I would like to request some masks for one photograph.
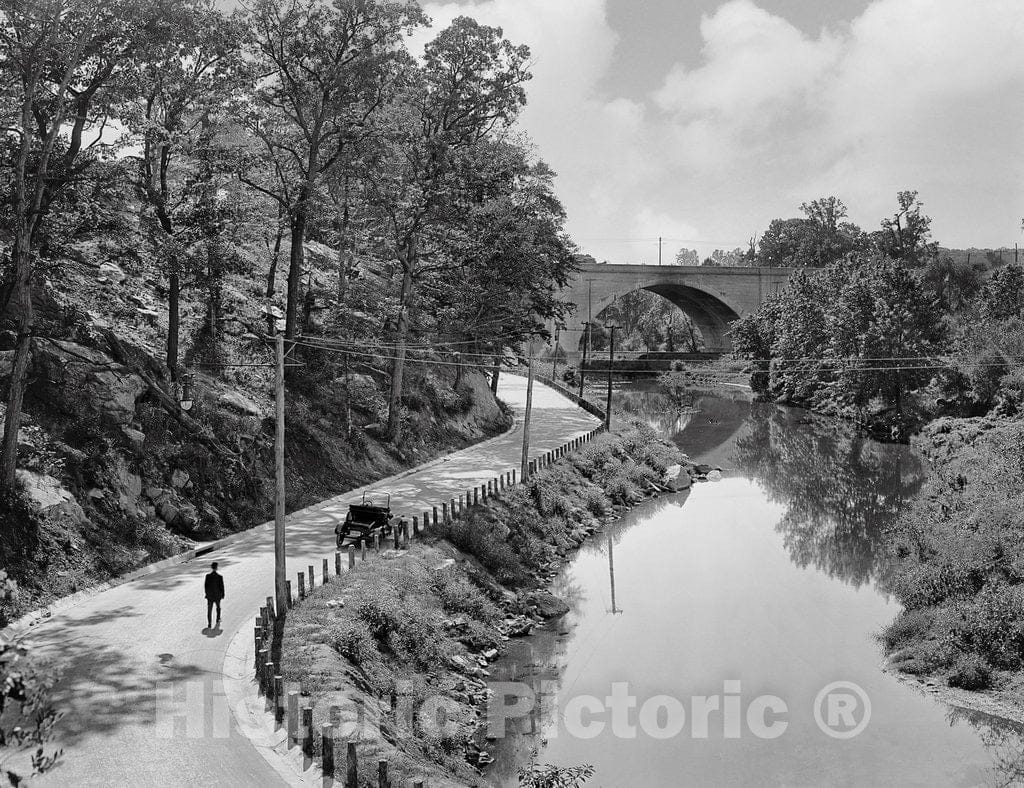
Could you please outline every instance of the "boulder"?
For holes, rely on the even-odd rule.
[[[242,393],[235,391],[227,391],[220,394],[218,401],[223,405],[244,415],[248,415],[260,418],[263,414],[262,410],[257,403]]]
[[[130,445],[135,449],[141,451],[144,447],[146,436],[142,431],[128,427],[122,427],[121,432]]]
[[[526,599],[527,604],[533,606],[541,617],[547,619],[556,618],[564,615],[569,612],[570,608],[566,602],[558,597],[546,591],[538,591],[528,595]]]
[[[84,407],[120,426],[129,426],[134,421],[136,401],[146,389],[146,384],[136,375],[97,350],[67,341],[54,340],[39,344],[33,358],[33,387],[42,399],[68,415],[78,415]]]
[[[180,489],[184,488],[189,484],[190,478],[189,474],[185,471],[180,469],[175,469],[171,476],[171,485],[176,489]]]
[[[69,520],[77,525],[85,523],[87,519],[83,510],[72,493],[65,488],[57,478],[28,470],[18,469],[17,477],[23,486],[27,496],[40,510],[46,518],[53,520]]]
[[[110,262],[105,262],[100,264],[99,269],[99,275],[101,279],[105,279],[113,282],[119,284],[125,280],[126,276],[125,272],[117,264]]]

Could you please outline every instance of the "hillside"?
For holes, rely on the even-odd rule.
[[[19,478],[32,504],[11,493],[4,495],[0,536],[0,563],[19,584],[19,596],[0,610],[0,623],[44,603],[205,541],[269,520],[273,510],[273,404],[271,350],[265,339],[264,282],[239,276],[226,279],[215,355],[205,348],[200,327],[206,303],[193,292],[183,299],[183,350],[196,404],[187,415],[176,407],[168,374],[161,361],[166,325],[159,273],[133,245],[106,248],[84,245],[50,264],[60,269],[59,283],[38,290],[34,299],[39,320],[26,397],[27,423],[21,434]],[[300,348],[288,387],[287,509],[301,508],[502,430],[508,422],[480,370],[467,369],[456,387],[453,367],[414,363],[407,372],[407,438],[395,447],[382,440],[378,426],[386,416],[388,373],[371,357],[351,357],[346,365],[335,354]],[[327,282],[331,251],[312,244],[310,280]],[[0,352],[0,384],[11,372],[10,318],[0,321],[8,342]],[[10,526],[32,520],[38,520],[38,529]]]

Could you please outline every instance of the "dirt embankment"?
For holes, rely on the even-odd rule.
[[[489,762],[485,732],[488,664],[498,658],[509,638],[522,637],[543,621],[566,614],[568,605],[545,589],[567,558],[588,538],[625,509],[651,496],[689,486],[697,472],[677,451],[658,441],[650,427],[632,424],[617,434],[604,436],[536,474],[526,484],[515,487],[401,551],[387,551],[380,560],[361,565],[311,595],[288,615],[282,644],[281,665],[286,681],[299,683],[313,709],[314,726],[333,720],[346,740],[358,739],[360,763],[386,759],[395,781],[428,779],[432,785],[482,785],[479,768]]]

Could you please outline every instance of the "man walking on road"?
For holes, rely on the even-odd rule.
[[[207,608],[208,628],[212,628],[212,611],[215,604],[216,606],[216,622],[218,629],[221,621],[221,602],[225,596],[223,577],[217,573],[218,563],[214,561],[211,566],[211,572],[205,576],[205,594],[207,602]]]

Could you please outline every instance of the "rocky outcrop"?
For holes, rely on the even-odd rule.
[[[52,340],[45,342],[39,342],[33,355],[32,394],[67,415],[77,416],[87,411],[117,426],[130,426],[135,417],[136,402],[147,388],[141,378],[100,351],[69,341]]]

